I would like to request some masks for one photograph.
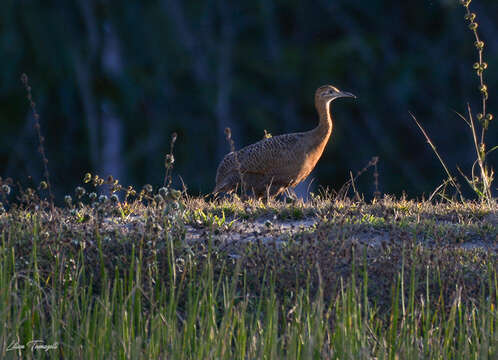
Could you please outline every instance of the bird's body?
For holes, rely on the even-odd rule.
[[[319,114],[320,120],[319,125],[310,131],[280,135],[267,138],[226,155],[219,165],[216,176],[216,185],[213,193],[224,192],[228,193],[236,190],[238,186],[242,186],[243,190],[252,193],[259,198],[266,195],[274,196],[281,193],[290,187],[294,187],[308,177],[320,158],[332,132],[332,121],[329,109],[331,101],[337,97],[352,96],[352,94],[341,92],[334,87],[327,85],[319,88],[315,95],[315,106]]]

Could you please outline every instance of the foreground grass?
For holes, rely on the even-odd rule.
[[[339,201],[326,197],[315,197],[308,202],[242,202],[236,199],[208,202],[194,197],[164,201],[156,197],[149,203],[114,204],[108,200],[46,212],[29,204],[13,208],[1,215],[0,278],[0,358],[94,358],[279,359],[325,359],[414,358],[495,359],[498,355],[497,209],[475,204],[434,204],[386,198],[370,204],[345,200]]]

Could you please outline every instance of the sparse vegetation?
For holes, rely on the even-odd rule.
[[[457,112],[457,114],[469,126],[476,154],[476,159],[472,166],[470,176],[467,175],[458,167],[459,172],[473,191],[482,202],[490,205],[494,202],[492,185],[494,180],[494,171],[489,165],[487,159],[488,155],[498,149],[498,145],[492,147],[488,150],[485,139],[486,132],[494,116],[487,109],[487,103],[489,96],[489,91],[484,79],[484,72],[488,69],[488,65],[484,60],[484,51],[485,43],[480,38],[477,30],[478,26],[476,19],[477,15],[470,10],[471,0],[460,0],[461,5],[465,8],[465,19],[468,23],[468,27],[473,34],[475,40],[474,45],[477,51],[477,61],[473,64],[473,68],[479,80],[479,84],[478,89],[481,96],[481,111],[476,116],[478,123],[476,124],[469,104],[467,104],[467,117]],[[440,162],[448,178],[436,190],[433,194],[437,194],[444,198],[450,198],[446,192],[446,188],[448,184],[452,186],[459,196],[462,202],[464,198],[457,179],[452,174],[430,137],[420,123],[412,113],[409,113],[419,128]]]
[[[14,204],[0,216],[0,285],[2,302],[0,339],[2,359],[26,355],[22,350],[6,351],[12,343],[24,344],[33,339],[42,339],[45,344],[58,343],[57,350],[32,352],[34,358],[233,358],[423,358],[494,358],[498,346],[497,275],[497,209],[471,202],[434,204],[386,197],[370,203],[314,195],[310,202],[242,201],[235,197],[213,201],[182,196],[175,199],[164,195],[164,187],[155,193],[147,186],[132,198],[126,202],[112,201],[110,197],[95,197],[92,187],[109,182],[90,175],[91,181],[75,190],[76,198],[54,212],[35,196],[28,203]]]

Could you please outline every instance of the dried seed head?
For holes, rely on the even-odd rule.
[[[476,30],[478,27],[478,23],[474,22],[471,22],[469,25],[469,29],[472,30]]]
[[[100,195],[99,197],[99,201],[100,203],[104,203],[107,202],[108,198],[107,196],[103,194],[104,195]]]
[[[92,179],[92,175],[90,173],[86,173],[83,180],[84,183],[89,183]]]
[[[159,195],[163,197],[164,199],[168,195],[168,191],[166,187],[161,187],[158,191]]]
[[[118,195],[114,194],[110,197],[111,202],[114,204],[118,203],[119,201]]]
[[[173,155],[171,154],[166,154],[165,159],[165,167],[169,169],[170,168],[173,166],[175,160]]]
[[[92,201],[95,201],[97,198],[97,194],[95,192],[91,192],[89,195],[89,199]]]
[[[40,189],[44,190],[48,188],[48,185],[46,181],[41,181],[40,184]]]
[[[476,14],[474,13],[469,13],[465,15],[465,19],[471,22],[475,22],[474,21],[476,17]]]
[[[66,195],[64,199],[65,202],[69,207],[72,203],[72,199],[70,195]]]
[[[136,192],[130,185],[127,190],[127,196],[136,196]]]
[[[177,200],[180,199],[181,195],[181,191],[175,189],[171,189],[170,192],[170,194],[173,200]]]
[[[5,184],[3,184],[2,187],[2,192],[8,195],[10,194],[11,189],[9,185]]]
[[[147,184],[145,185],[144,185],[143,189],[148,193],[152,193],[153,191],[153,189],[152,185],[148,184]]]
[[[75,193],[78,198],[81,198],[86,192],[84,188],[80,186],[79,186],[75,189]]]

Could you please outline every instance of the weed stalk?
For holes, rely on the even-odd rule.
[[[467,104],[468,116],[468,120],[464,119],[471,129],[472,135],[477,157],[477,159],[472,168],[472,178],[470,179],[466,176],[462,174],[471,187],[478,195],[482,201],[491,205],[492,199],[492,193],[491,188],[493,180],[493,170],[488,168],[486,161],[487,155],[498,148],[498,146],[493,147],[490,151],[486,151],[485,135],[493,118],[492,114],[487,112],[487,101],[489,97],[488,87],[485,83],[483,74],[489,65],[483,59],[483,52],[485,44],[480,38],[477,30],[479,25],[476,21],[476,14],[472,12],[469,7],[472,0],[460,0],[461,3],[465,10],[465,19],[469,22],[468,26],[474,36],[475,40],[474,44],[477,50],[478,56],[478,60],[473,65],[473,69],[475,70],[479,80],[479,91],[481,95],[481,111],[476,116],[481,126],[479,139],[477,134],[478,130],[473,118],[469,103]],[[474,171],[476,162],[480,170],[480,177],[475,175]]]
[[[436,147],[430,138],[425,130],[420,123],[416,118],[410,111],[409,113],[410,115],[416,124],[419,128],[426,140],[429,145],[436,155],[438,159],[443,167],[448,177],[448,182],[452,184],[452,185],[457,191],[459,195],[461,200],[463,201],[463,195],[461,192],[459,185],[456,181],[456,180],[451,173],[448,168],[438,151]]]
[[[226,139],[230,146],[230,151],[234,153],[236,165],[240,180],[241,184],[241,194],[244,195],[246,190],[240,163],[239,161],[237,152],[235,150],[235,146],[232,137],[231,129],[228,126],[225,130]]]
[[[165,169],[166,169],[163,186],[167,188],[171,187],[172,178],[170,172],[172,171],[174,164],[175,161],[173,153],[175,143],[177,139],[177,133],[173,132],[171,136],[170,147],[170,151],[165,157]]]
[[[27,99],[31,108],[35,122],[34,126],[36,130],[39,142],[39,151],[41,155],[44,169],[45,184],[43,181],[40,185],[42,189],[47,188],[49,193],[51,208],[52,212],[54,209],[54,197],[51,189],[50,176],[48,168],[48,160],[46,156],[44,145],[45,139],[41,134],[39,119],[39,115],[36,108],[36,104],[32,98],[31,87],[29,84],[29,80],[27,75],[24,72],[21,76],[21,81],[25,88],[27,95]]]

